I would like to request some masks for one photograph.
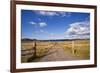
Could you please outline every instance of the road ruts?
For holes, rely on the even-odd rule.
[[[78,60],[79,58],[71,54],[67,53],[65,53],[64,48],[63,50],[63,46],[62,48],[58,43],[55,43],[53,47],[49,50],[48,55],[47,55],[40,59],[40,62],[49,61],[60,61],[73,60]],[[49,55],[49,53],[50,53],[50,54]]]

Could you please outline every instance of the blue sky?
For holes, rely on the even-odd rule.
[[[38,39],[44,40],[47,39],[74,39],[78,38],[82,39],[85,38],[89,38],[90,34],[90,14],[88,13],[71,12],[67,12],[55,11],[44,11],[34,10],[36,11],[32,10],[21,10],[21,24],[22,32],[21,30],[22,38]]]

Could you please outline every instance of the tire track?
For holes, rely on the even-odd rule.
[[[52,49],[51,47],[50,50],[47,52],[52,54],[49,54],[40,59],[40,62],[49,61],[61,61],[74,60],[79,60],[79,58],[71,54],[67,53],[65,53],[65,52],[62,46],[61,46],[57,43],[55,43],[53,47],[52,45]]]

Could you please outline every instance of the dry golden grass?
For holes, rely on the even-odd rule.
[[[21,50],[26,50],[30,49],[34,46],[34,42],[22,42],[21,45]]]
[[[50,42],[39,42],[38,41],[37,45],[36,49],[37,47],[36,54],[38,56],[44,55],[47,51],[48,53],[49,49],[54,45]]]
[[[49,42],[36,42],[36,52],[36,56],[39,57],[45,55],[54,44],[55,43]],[[35,43],[33,42],[22,42],[21,46],[21,50],[28,50],[32,49],[35,45],[34,46]],[[21,56],[21,62],[27,62],[27,59],[31,56]]]
[[[89,59],[90,57],[90,45],[88,44],[90,44],[89,40],[78,40],[74,41],[74,46],[72,45],[72,41],[68,41],[59,43],[63,48],[65,51],[67,53],[74,54],[74,55],[79,57],[83,59]],[[74,52],[75,53],[73,53],[73,52]]]
[[[88,44],[90,44],[89,40],[74,40],[74,46],[72,45],[72,41],[68,41],[56,42],[56,43],[62,47],[64,49],[65,53],[70,54],[71,54],[80,58],[81,59],[89,59],[90,57],[90,45]],[[50,42],[46,41],[48,42],[36,42],[36,55],[39,56],[45,55],[51,48],[53,45],[54,47],[55,42]],[[34,47],[34,42],[22,42],[21,46],[22,48],[22,50],[26,50],[31,49]],[[21,58],[22,62],[27,62],[27,59],[30,57],[26,56],[28,57],[24,57],[22,56]]]

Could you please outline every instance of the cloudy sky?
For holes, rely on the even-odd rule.
[[[85,39],[89,38],[90,34],[90,14],[88,13],[71,12],[51,11],[42,11],[36,10],[38,11],[34,10],[36,11],[32,10],[21,10],[21,24],[22,32],[21,30],[22,36],[22,38],[40,39],[42,40],[49,39]]]

